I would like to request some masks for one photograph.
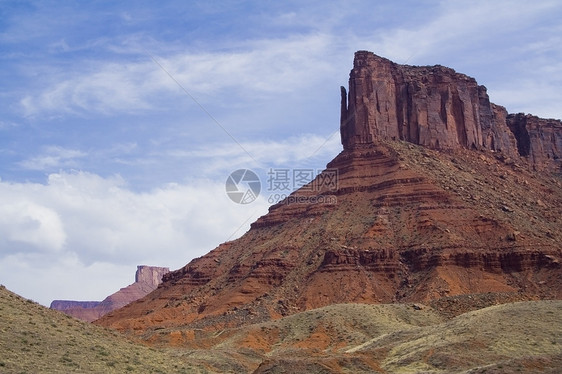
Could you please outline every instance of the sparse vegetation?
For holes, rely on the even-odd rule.
[[[0,290],[0,373],[7,373],[122,373],[126,372],[145,373],[187,373],[207,372],[196,365],[191,365],[179,355],[172,352],[149,348],[129,340],[112,331],[79,321],[11,293],[2,286]]]
[[[135,343],[112,331],[78,321],[21,298],[2,288],[0,292],[1,317],[0,324],[0,373],[36,372],[41,373],[174,373],[267,372],[276,368],[298,372],[323,372],[329,367],[329,372],[466,373],[556,372],[562,365],[562,301],[519,302],[500,305],[469,312],[448,320],[440,313],[427,306],[398,304],[389,305],[339,304],[300,313],[277,320],[206,335],[201,332],[196,343],[202,348],[154,348]],[[153,330],[152,335],[169,336],[170,330]]]

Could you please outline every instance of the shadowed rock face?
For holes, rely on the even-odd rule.
[[[81,301],[55,300],[51,303],[50,308],[61,311],[76,318],[88,321],[93,321],[114,310],[122,307],[146,295],[156,289],[161,282],[164,275],[169,272],[169,268],[138,265],[135,277],[135,283],[123,288],[101,301]]]
[[[507,115],[505,108],[491,103],[485,87],[478,85],[475,79],[456,72],[452,69],[438,65],[421,67],[396,64],[370,52],[360,51],[355,54],[354,66],[350,74],[349,93],[342,86],[341,136],[344,149],[352,148],[356,144],[367,144],[377,140],[402,140],[435,149],[449,149],[462,148],[498,151],[509,157],[520,155],[526,157],[535,170],[560,170],[561,164],[559,159],[562,149],[562,123],[557,120],[546,120],[531,116],[519,115]]]
[[[543,119],[529,114],[518,113],[507,115],[507,123],[517,140],[518,151],[521,156],[528,158],[530,163],[534,166],[536,170],[560,170],[560,166],[562,161],[562,121],[551,119]]]
[[[562,182],[552,174],[535,172],[507,159],[519,157],[516,138],[506,123],[507,112],[501,107],[490,104],[485,89],[470,78],[441,66],[417,68],[401,66],[366,52],[358,52],[351,75],[349,100],[342,89],[342,120],[341,133],[344,149],[311,184],[293,193],[252,224],[251,229],[239,239],[225,243],[180,269],[166,274],[163,283],[149,295],[101,318],[96,323],[143,335],[150,343],[199,344],[197,338],[202,333],[261,322],[336,303],[431,302],[478,294],[505,294],[509,300],[524,298],[562,298],[561,246]],[[322,183],[334,175],[338,176],[336,183]]]

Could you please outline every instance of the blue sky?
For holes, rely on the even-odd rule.
[[[268,169],[322,169],[339,151],[339,85],[346,85],[355,50],[369,50],[396,62],[417,65],[444,65],[474,77],[487,87],[491,100],[513,112],[527,112],[543,117],[562,118],[562,4],[558,1],[330,1],[216,1],[120,2],[0,1],[0,279],[0,283],[27,297],[48,305],[52,299],[99,299],[132,282],[137,263],[164,266],[176,269],[225,241],[241,236],[255,219],[266,212],[270,195],[265,189],[254,203],[239,206],[228,199],[224,186],[229,173],[242,167],[258,171],[265,188]]]

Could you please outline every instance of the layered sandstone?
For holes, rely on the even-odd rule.
[[[352,148],[356,144],[367,144],[377,140],[402,140],[435,149],[453,149],[460,148],[489,150],[501,152],[508,157],[520,155],[526,157],[534,169],[561,170],[562,121],[546,120],[531,116],[517,115],[508,115],[504,108],[490,102],[486,87],[477,84],[476,79],[442,66],[416,66],[400,65],[367,51],[360,51],[355,54],[354,66],[350,74],[349,93],[342,86],[341,121],[341,136],[344,149]]]
[[[221,245],[208,254],[165,276],[163,284],[144,298],[101,318],[97,323],[132,332],[164,330],[176,335],[149,334],[151,341],[175,344],[196,344],[197,331],[213,331],[272,319],[336,303],[356,302],[361,303],[428,302],[454,296],[493,293],[509,294],[512,299],[531,298],[561,298],[562,274],[560,264],[562,259],[558,226],[561,222],[562,188],[551,180],[533,179],[529,171],[522,170],[516,174],[503,162],[474,152],[442,154],[404,143],[392,142],[358,146],[342,152],[328,167],[339,171],[337,189],[301,189],[286,200],[270,208],[270,212],[256,221],[249,232],[239,239]],[[503,187],[508,182],[519,200],[508,204]],[[543,196],[540,207],[536,202],[536,196]]]
[[[164,276],[164,281],[156,290],[140,300],[104,316],[95,323],[143,335],[149,342],[206,347],[198,338],[205,334],[219,340],[229,334],[215,333],[227,328],[261,322],[336,303],[446,302],[456,297],[476,300],[487,294],[500,295],[508,300],[535,298],[562,298],[562,235],[559,230],[562,214],[562,182],[554,174],[540,173],[520,165],[516,127],[534,133],[528,119],[524,126],[511,120],[504,109],[489,102],[485,89],[470,78],[443,67],[403,67],[366,52],[358,52],[351,76],[349,102],[343,89],[341,135],[344,149],[314,181],[273,206],[241,238],[221,245],[207,254]],[[542,147],[545,155],[559,148]],[[538,123],[538,133],[544,133],[545,123]],[[540,141],[556,144],[556,137]],[[559,131],[554,123],[552,133]]]
[[[51,303],[50,308],[61,311],[76,318],[88,321],[93,321],[114,310],[123,307],[131,302],[139,299],[156,289],[162,281],[163,276],[169,272],[169,268],[139,265],[135,274],[135,283],[123,288],[101,301],[83,301],[55,300]]]
[[[507,123],[517,140],[518,150],[520,155],[527,158],[536,169],[541,170],[560,170],[560,166],[562,161],[562,121],[553,119],[544,119],[528,114],[519,113],[507,115]]]

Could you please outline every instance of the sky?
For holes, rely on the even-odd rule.
[[[0,284],[19,294],[48,306],[53,299],[99,300],[133,282],[137,264],[179,268],[223,243],[241,236],[258,217],[266,213],[269,205],[299,185],[294,173],[305,170],[317,173],[342,150],[339,134],[340,86],[346,86],[355,50],[368,50],[399,63],[414,65],[445,65],[475,78],[487,88],[492,102],[505,106],[510,113],[525,112],[548,118],[562,118],[562,1],[492,1],[176,1],[0,1]],[[260,193],[241,204],[231,199],[225,184],[231,173],[240,169],[250,169],[260,178]],[[249,185],[238,177],[233,186],[245,192]]]

